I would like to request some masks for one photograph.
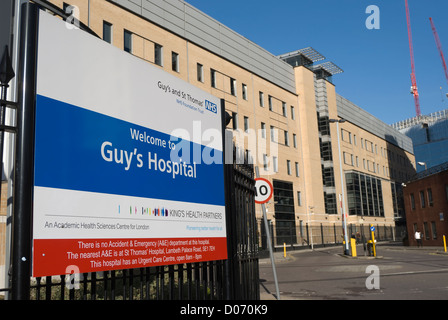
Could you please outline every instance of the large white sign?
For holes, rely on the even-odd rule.
[[[227,259],[220,103],[218,99],[142,60],[80,30],[66,28],[66,23],[42,11],[39,18],[36,118],[33,240],[33,276],[64,274],[69,266],[84,272],[223,259]]]

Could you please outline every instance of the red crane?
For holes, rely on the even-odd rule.
[[[442,62],[443,68],[444,68],[445,76],[448,84],[448,74],[447,67],[443,53],[439,37],[433,21],[431,17],[429,18],[431,25],[432,29],[437,46],[437,47],[439,51]]]
[[[412,82],[411,91],[411,95],[412,93],[414,97],[415,105],[416,115],[419,116],[421,115],[420,108],[419,95],[416,81],[415,72],[415,68],[414,57],[412,39],[411,27],[408,0],[405,0],[406,10],[407,23],[408,31],[409,42],[411,61],[411,84]]]

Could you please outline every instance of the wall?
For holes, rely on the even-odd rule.
[[[411,182],[407,182],[404,191],[406,217],[407,225],[407,229],[409,237],[409,244],[412,246],[418,245],[414,238],[415,226],[423,233],[423,245],[432,246],[443,246],[442,239],[443,235],[448,236],[448,170],[446,170]],[[429,202],[428,189],[431,189],[433,201],[432,206]],[[424,193],[425,205],[423,208],[420,196],[420,192]],[[415,206],[413,209],[411,205],[411,195],[414,195]],[[433,237],[434,230],[432,223],[435,225],[436,237]],[[425,223],[428,225],[425,230]]]

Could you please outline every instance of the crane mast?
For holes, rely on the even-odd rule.
[[[436,43],[437,47],[438,48],[442,63],[444,69],[445,75],[448,84],[448,74],[447,67],[443,53],[440,40],[436,29],[433,21],[431,17],[429,18],[431,25],[432,29]]]
[[[405,0],[406,12],[407,22],[408,34],[410,51],[411,63],[411,94],[413,94],[414,98],[415,105],[416,115],[419,116],[421,115],[420,108],[419,96],[416,79],[415,72],[414,54],[413,50],[412,37],[411,29],[410,16],[408,2],[408,0]]]

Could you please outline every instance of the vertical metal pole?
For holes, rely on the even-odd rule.
[[[235,298],[235,295],[233,283],[234,274],[233,270],[234,260],[234,243],[233,239],[234,235],[232,226],[233,226],[231,214],[232,213],[231,206],[232,205],[234,196],[233,191],[232,171],[233,157],[226,153],[226,141],[226,130],[226,125],[225,100],[221,98],[221,109],[222,131],[223,160],[225,204],[227,243],[227,254],[228,256],[224,263],[224,273],[225,277],[224,293],[223,295],[227,301]]]
[[[17,118],[17,139],[15,169],[15,181],[13,224],[12,283],[12,300],[28,300],[30,295],[31,255],[31,244],[32,198],[34,151],[34,135],[36,68],[38,20],[38,9],[36,5],[29,3],[22,4],[18,83],[18,98],[19,104]]]
[[[264,222],[267,237],[267,241],[269,248],[271,263],[272,266],[275,285],[276,288],[277,300],[280,300],[280,293],[278,283],[274,257],[269,228],[267,217],[265,203],[261,204]],[[255,168],[256,173],[256,177],[259,178],[259,169],[257,165]]]
[[[345,201],[345,189],[343,175],[342,163],[341,154],[340,138],[339,127],[339,121],[336,121],[337,129],[338,150],[339,156],[339,160],[340,174],[342,191],[342,218],[344,233],[345,249],[344,251],[345,255],[349,255],[349,247],[347,233],[347,227]]]

